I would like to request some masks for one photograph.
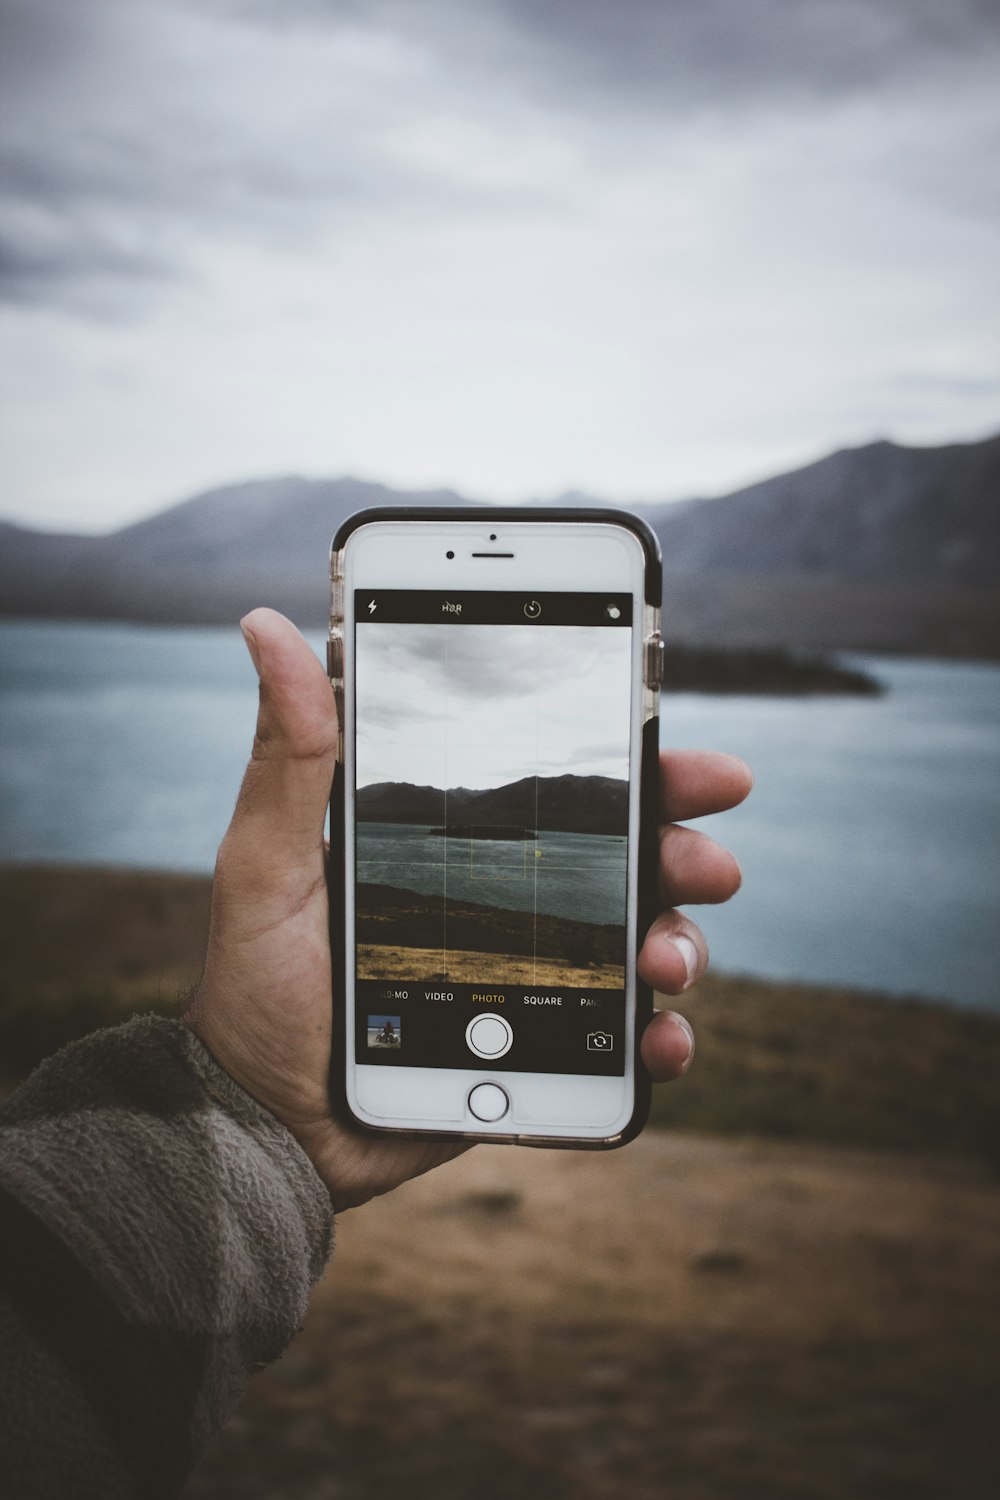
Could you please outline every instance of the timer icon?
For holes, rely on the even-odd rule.
[[[542,609],[541,603],[536,600],[531,600],[524,604],[524,615],[529,619],[536,619],[540,616]]]

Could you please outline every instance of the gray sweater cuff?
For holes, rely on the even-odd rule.
[[[0,1186],[65,1247],[128,1328],[183,1346],[190,1381],[188,1455],[193,1460],[227,1415],[253,1370],[277,1357],[304,1320],[310,1288],[323,1272],[332,1244],[332,1213],[328,1193],[294,1136],[225,1074],[195,1035],[182,1023],[147,1017],[89,1036],[50,1059],[0,1108]]]

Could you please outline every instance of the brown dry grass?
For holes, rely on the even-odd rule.
[[[378,980],[413,979],[424,982],[532,985],[579,988],[614,989],[624,985],[622,966],[596,965],[573,967],[566,960],[538,958],[524,955],[363,944],[358,949],[358,978]],[[503,977],[495,980],[488,978],[491,973]]]

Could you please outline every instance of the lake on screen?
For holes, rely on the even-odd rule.
[[[879,699],[792,699],[675,695],[663,699],[664,744],[715,747],[743,755],[754,767],[757,787],[744,807],[700,824],[735,850],[744,870],[744,887],[732,904],[697,912],[720,970],[939,997],[986,1009],[1000,1009],[1000,667],[862,658],[891,691]],[[7,622],[0,624],[0,861],[82,863],[209,872],[230,814],[251,739],[256,705],[255,677],[237,630]]]
[[[364,822],[358,824],[357,879],[362,882],[400,887],[431,896],[599,924],[623,925],[626,917],[626,837],[537,830],[533,838],[505,841],[458,836],[443,838],[430,826]]]

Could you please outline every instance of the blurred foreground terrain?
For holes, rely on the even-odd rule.
[[[307,1327],[278,1363],[260,1375],[186,1490],[190,1500],[381,1500],[385,1497],[576,1500],[671,1496],[671,1500],[993,1497],[1000,1477],[996,1414],[1000,1385],[1000,1099],[1000,1024],[986,1015],[835,991],[712,977],[682,1002],[699,1035],[692,1074],[657,1096],[652,1128],[624,1151],[604,1154],[484,1148],[338,1220],[336,1258],[315,1293]],[[207,880],[106,871],[0,870],[0,1061],[6,1088],[69,1037],[151,1006],[171,1015],[198,973],[208,920]]]

